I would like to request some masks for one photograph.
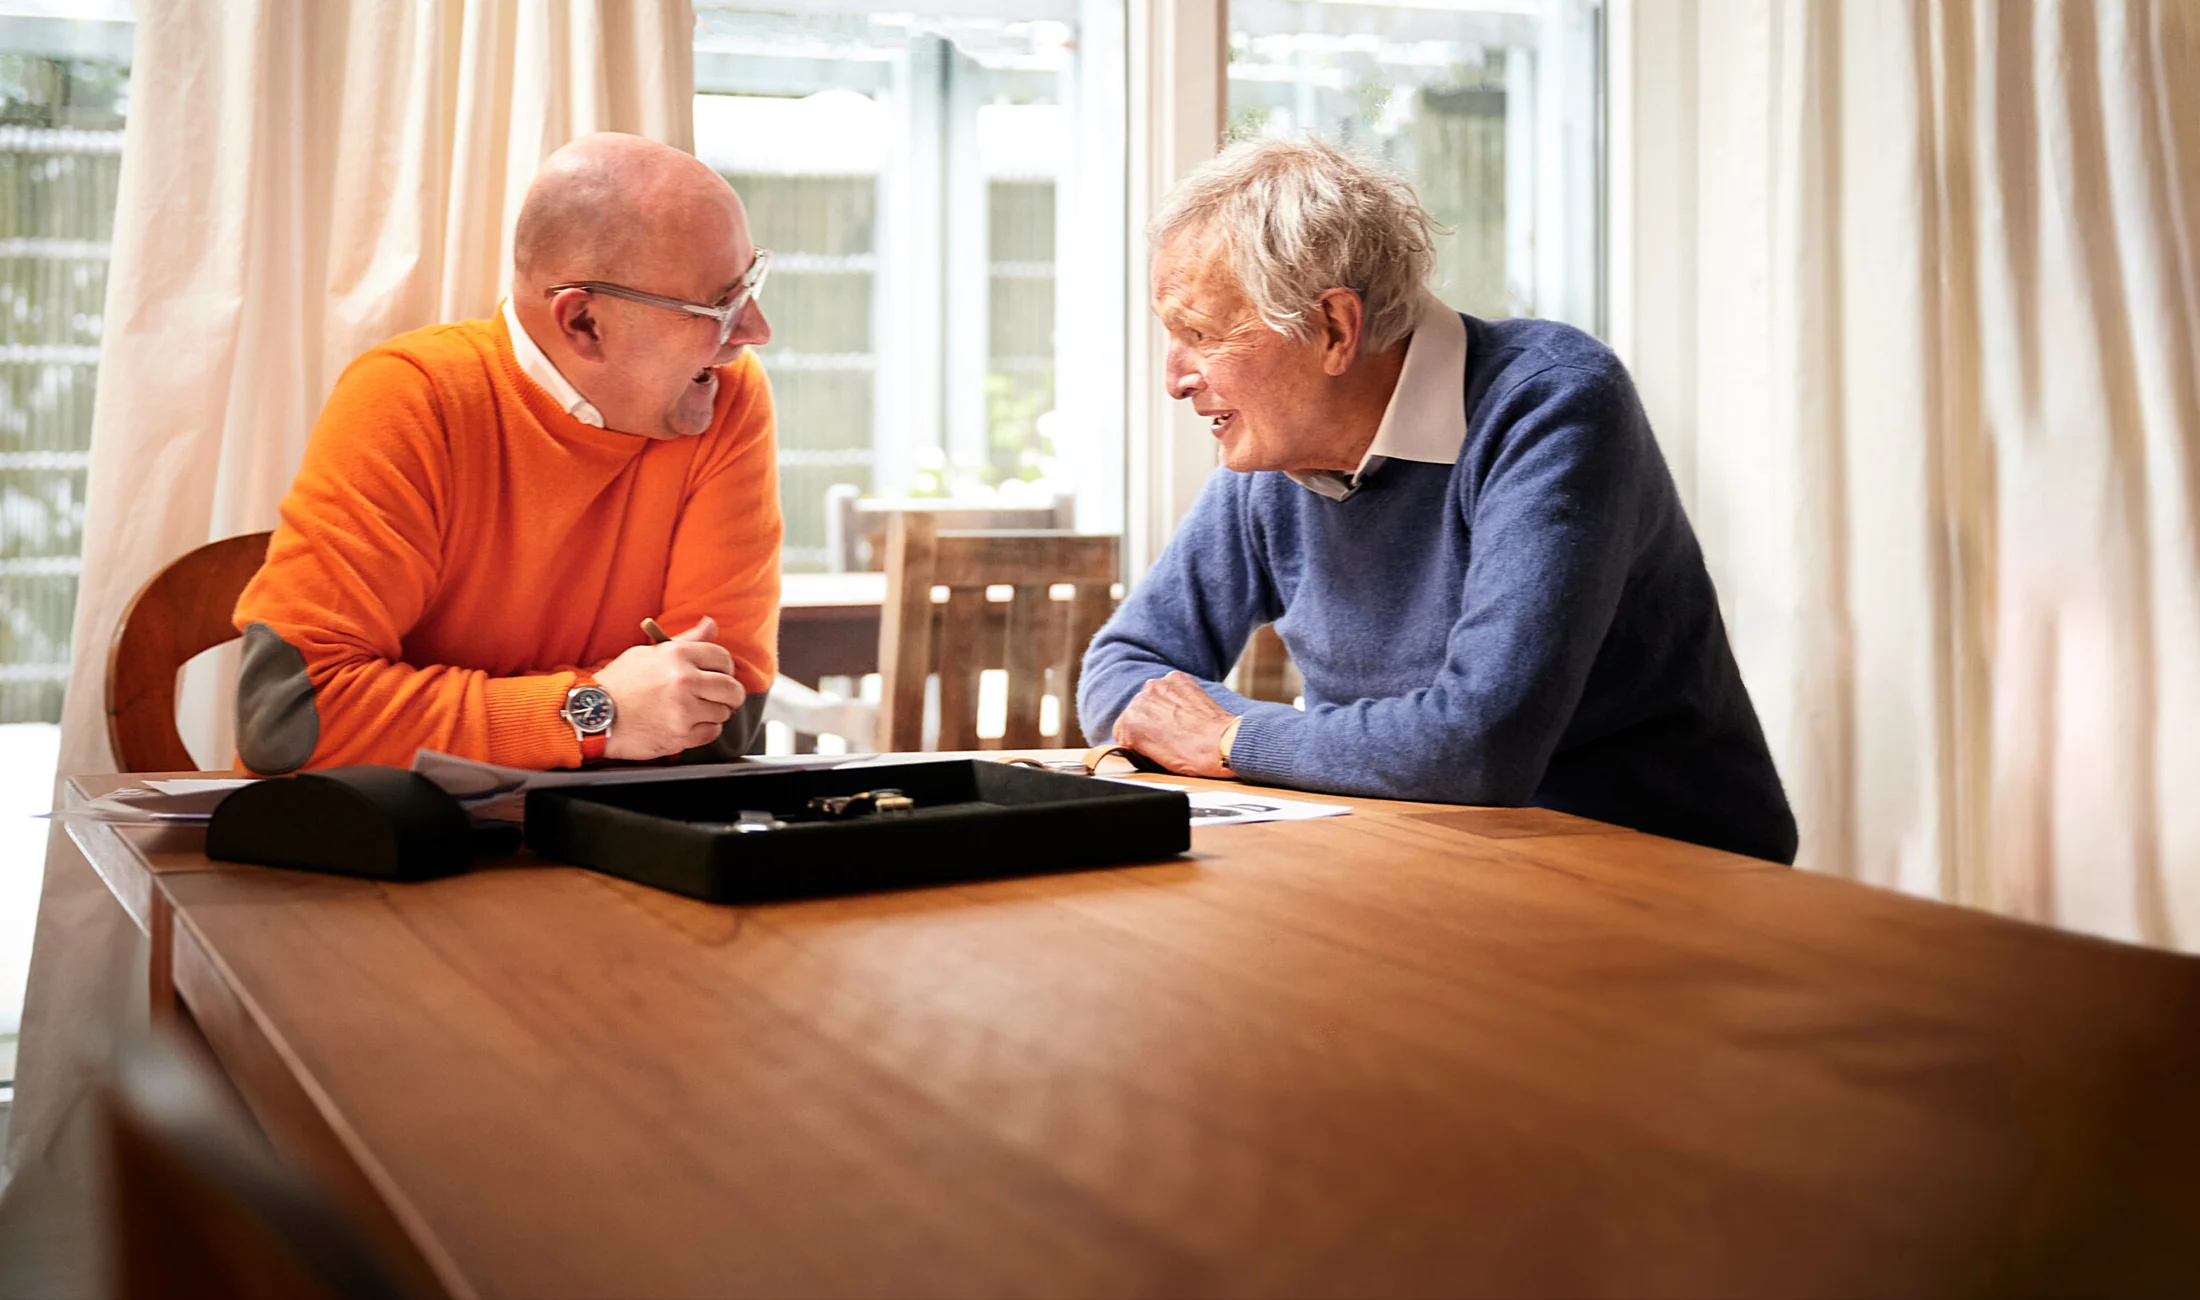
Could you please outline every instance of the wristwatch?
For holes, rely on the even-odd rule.
[[[580,745],[583,761],[594,761],[604,758],[608,745],[608,734],[616,718],[615,704],[610,694],[585,674],[579,674],[559,713],[573,728]]]

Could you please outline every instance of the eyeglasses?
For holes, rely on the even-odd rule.
[[[569,290],[578,290],[605,295],[716,320],[718,324],[717,345],[722,348],[747,307],[760,293],[768,272],[771,255],[768,249],[757,249],[754,260],[729,301],[719,305],[707,305],[651,293],[608,282],[594,281],[570,282],[550,286],[544,291],[547,297]]]

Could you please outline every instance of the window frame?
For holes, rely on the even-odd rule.
[[[1126,320],[1126,576],[1134,582],[1152,566],[1216,464],[1216,451],[1206,427],[1185,403],[1170,400],[1161,389],[1166,337],[1147,304],[1145,230],[1172,185],[1218,152],[1228,123],[1229,0],[1127,0],[1129,104]],[[1555,204],[1573,222],[1590,222],[1588,264],[1556,267],[1566,314],[1598,334],[1632,340],[1635,295],[1615,296],[1615,275],[1631,275],[1634,263],[1616,253],[1610,209],[1615,185],[1633,186],[1632,158],[1614,158],[1615,148],[1633,149],[1638,135],[1624,127],[1615,134],[1610,113],[1614,78],[1628,78],[1631,66],[1617,40],[1632,39],[1638,2],[1662,12],[1684,0],[1582,0],[1594,57],[1565,75],[1586,78],[1594,149],[1584,197]],[[1538,121],[1539,148],[1558,145],[1550,123]],[[1554,208],[1551,193],[1534,198],[1538,209]]]
[[[1227,121],[1228,0],[1130,0],[1128,19],[1129,104],[1126,320],[1127,446],[1126,575],[1133,583],[1152,566],[1217,463],[1212,437],[1189,403],[1169,399],[1162,386],[1166,335],[1148,304],[1145,231],[1173,185],[1218,152]]]

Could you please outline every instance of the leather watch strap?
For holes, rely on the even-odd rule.
[[[581,733],[576,726],[576,733],[583,763],[600,761],[605,758],[608,748],[608,730],[593,734]],[[570,689],[577,689],[599,685],[590,673],[576,670],[574,684]]]
[[[1089,748],[1083,756],[1083,765],[1088,773],[1097,775],[1101,764],[1110,757],[1119,757],[1130,763],[1134,770],[1158,773],[1168,771],[1161,764],[1141,753],[1120,744],[1105,743]]]

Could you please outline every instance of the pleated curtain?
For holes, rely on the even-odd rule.
[[[2200,7],[2181,0],[1716,0],[1644,2],[1643,48],[1661,56],[1634,66],[1640,132],[1679,125],[1668,166],[1635,173],[1634,361],[1725,602],[1735,646],[1802,824],[1802,866],[2122,940],[2200,950],[2200,171]]]
[[[579,134],[622,129],[692,149],[692,9],[683,0],[156,0],[140,4],[87,489],[86,544],[59,763],[61,773],[112,770],[103,714],[105,655],[119,613],[139,586],[168,561],[209,540],[271,527],[321,402],[344,366],[363,349],[409,328],[493,312],[509,278],[509,242],[516,209],[543,156]],[[65,842],[51,852],[33,954],[8,1155],[14,1181],[0,1207],[0,1292],[45,1293],[81,1259],[83,1144],[56,1138],[89,1122],[79,1050],[88,1034],[122,1021],[142,998],[131,963],[142,937]],[[230,762],[228,660],[186,675],[184,736],[203,765]]]
[[[692,148],[692,14],[681,0],[542,3],[523,0],[182,1],[149,6],[139,25],[91,454],[85,554],[59,770],[109,770],[102,712],[106,642],[128,597],[163,564],[204,541],[271,527],[321,402],[343,367],[364,349],[410,327],[492,313],[509,280],[509,239],[517,207],[542,157],[581,133],[621,129]],[[226,693],[189,691],[184,737],[203,764],[226,765],[231,757]]]

